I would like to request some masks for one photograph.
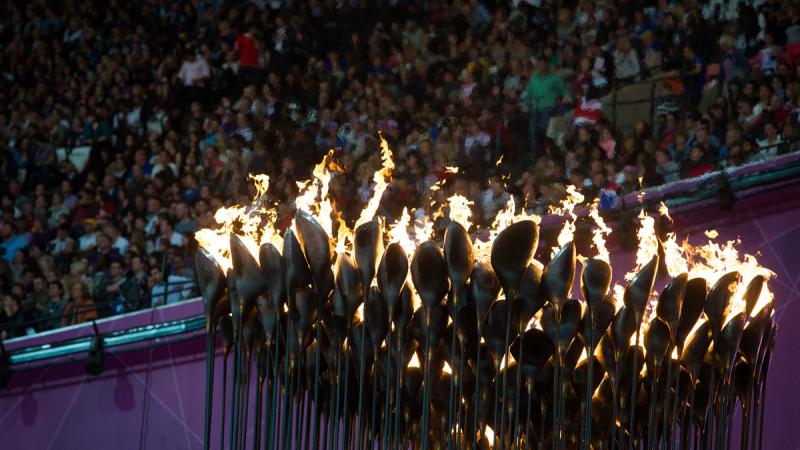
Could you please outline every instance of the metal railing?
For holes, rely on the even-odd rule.
[[[17,331],[22,330],[22,334],[16,334],[5,339],[14,337],[25,336],[29,328],[33,328],[38,333],[56,329],[73,324],[88,322],[94,318],[81,322],[73,322],[80,314],[90,312],[96,312],[99,314],[105,311],[113,311],[115,306],[122,304],[135,304],[144,300],[149,300],[149,306],[137,309],[127,310],[118,314],[110,314],[102,317],[125,314],[131,312],[144,310],[154,308],[161,304],[153,301],[162,297],[165,305],[167,297],[173,294],[185,292],[190,287],[197,284],[193,281],[187,281],[185,282],[169,282],[165,283],[163,293],[145,295],[132,298],[127,298],[98,302],[94,302],[90,305],[82,306],[75,306],[68,312],[57,315],[48,315],[25,321],[18,323],[8,323],[0,325],[0,332],[12,330]],[[40,324],[58,321],[59,326],[51,327],[40,329]],[[72,321],[68,324],[64,324],[63,320],[71,317]],[[178,287],[174,290],[170,290],[170,284],[172,288]]]

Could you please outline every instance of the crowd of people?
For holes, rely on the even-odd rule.
[[[571,183],[609,207],[620,194],[755,161],[796,149],[800,85],[800,8],[792,1],[727,2],[611,0],[429,0],[253,0],[143,0],[138,2],[75,0],[11,0],[0,4],[0,87],[0,333],[4,339],[188,298],[196,293],[191,262],[197,229],[214,226],[213,212],[223,205],[250,203],[254,192],[248,173],[270,175],[270,200],[278,205],[279,225],[290,225],[298,180],[309,178],[314,165],[332,148],[337,167],[329,189],[336,208],[351,224],[373,191],[372,175],[381,165],[378,133],[390,143],[396,163],[392,181],[381,202],[381,213],[394,221],[406,206],[424,213],[430,204],[458,192],[473,201],[476,222],[488,224],[512,194],[520,207],[543,215]],[[644,80],[658,79],[658,116],[654,122],[639,120],[629,133],[619,129],[602,112],[613,90]],[[566,131],[556,137],[549,128],[553,118],[571,117]],[[447,166],[460,166],[459,174],[449,173]]]

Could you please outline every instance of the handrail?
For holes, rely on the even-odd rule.
[[[205,330],[205,318],[200,314],[179,319],[131,327],[124,329],[107,332],[103,334],[104,345],[106,350],[116,347],[120,347],[148,340],[165,338],[194,331]],[[10,359],[12,364],[25,364],[35,361],[71,355],[88,351],[91,343],[92,335],[89,335],[26,347],[10,351]]]
[[[0,324],[0,331],[5,330],[23,329],[41,323],[57,320],[61,320],[68,317],[76,316],[85,312],[98,311],[105,307],[117,305],[123,303],[135,302],[147,299],[152,300],[157,297],[165,297],[175,293],[180,293],[186,290],[186,286],[175,290],[167,290],[163,293],[159,293],[155,295],[151,294],[130,299],[126,298],[123,300],[114,300],[98,302],[94,302],[90,305],[76,307],[68,313],[62,313],[61,315],[40,317],[19,323],[13,324]],[[168,285],[177,285],[182,286],[195,284],[194,280],[177,282],[165,283]],[[150,309],[158,306],[151,304]],[[141,308],[137,310],[144,310],[149,308]]]

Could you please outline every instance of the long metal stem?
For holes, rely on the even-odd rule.
[[[239,339],[234,347],[234,364],[232,390],[231,422],[230,427],[229,446],[231,450],[235,450],[235,440],[238,436],[237,429],[239,395],[239,377],[241,355],[240,344],[241,340]]]
[[[705,425],[703,430],[705,435],[705,448],[711,448],[711,429],[713,425],[711,418],[713,416],[712,412],[714,407],[715,395],[716,391],[715,376],[714,370],[712,368],[709,387],[709,391],[707,403],[706,408],[706,412],[707,424]]]
[[[449,391],[448,412],[446,425],[447,435],[447,449],[452,450],[452,440],[453,434],[452,429],[452,418],[454,406],[454,399],[455,389],[454,378],[455,374],[453,373],[450,378],[449,387]],[[456,305],[455,307],[456,300],[454,297],[454,311],[453,326],[451,340],[451,349],[450,356],[451,360],[454,359],[456,348],[456,339],[458,319],[458,313]]]
[[[402,354],[402,330],[397,330],[397,342],[398,366],[397,368],[395,390],[395,410],[394,423],[392,435],[392,448],[394,449],[398,443],[399,439],[399,421],[402,414],[401,401],[401,394],[403,366],[399,363],[404,361]]]
[[[616,444],[617,426],[616,426],[618,411],[618,395],[619,387],[616,382],[612,384],[612,407],[611,424],[610,439],[611,437],[610,448],[611,450],[615,450]],[[620,365],[616,365],[617,371]]]
[[[212,415],[213,398],[215,354],[215,327],[211,325],[207,337],[206,378],[205,416],[204,429],[204,450],[210,450],[211,423]]]
[[[341,360],[342,348],[341,343],[337,344],[336,361],[336,370],[337,372],[336,383],[335,406],[332,414],[329,414],[329,419],[332,428],[331,432],[333,441],[329,441],[329,448],[338,448],[339,414],[340,385],[341,375]]]
[[[661,435],[655,444],[657,448],[660,444],[662,436],[666,441],[671,436],[668,421],[668,416],[670,401],[670,395],[672,380],[672,364],[669,356],[667,356],[667,371],[666,380],[663,384],[664,388],[664,395],[662,417],[660,423]],[[677,401],[677,398],[673,400]]]
[[[363,401],[364,388],[365,366],[364,356],[366,344],[365,341],[366,322],[362,320],[362,324],[360,340],[361,345],[359,359],[359,386],[358,403],[356,419],[357,426],[356,430],[357,434],[357,441],[356,450],[362,450],[362,423]],[[369,295],[367,290],[365,289],[363,302],[365,315],[366,313],[366,305]]]
[[[758,436],[758,450],[762,450],[763,446],[763,437],[764,421],[766,401],[766,387],[767,382],[766,371],[763,375],[761,390],[761,397],[760,414]]]
[[[348,449],[350,425],[348,405],[349,396],[350,364],[350,355],[348,341],[346,340],[344,344],[345,371],[344,380],[344,398],[343,403],[342,426],[343,429],[341,438],[342,442],[342,448]],[[337,434],[337,448],[339,448],[339,439]],[[337,421],[337,429],[339,427]]]
[[[747,449],[753,448],[755,440],[757,437],[757,428],[758,424],[757,421],[759,416],[760,404],[760,380],[754,377],[752,387],[751,385],[752,393],[752,400],[750,413],[750,423],[748,427],[748,432],[750,435],[748,438],[746,450]],[[753,446],[751,446],[751,442],[753,442]]]
[[[317,344],[315,348],[315,366],[313,382],[314,384],[314,395],[312,407],[311,422],[313,426],[311,442],[311,450],[318,450],[317,436],[318,437],[318,427],[317,423],[318,417],[318,398],[320,381],[319,378],[320,360],[321,354],[321,311],[318,311],[317,316],[317,323],[316,338]]]
[[[250,392],[251,370],[250,359],[246,358],[245,362],[244,383],[245,388],[242,393],[244,399],[244,403],[241,414],[242,415],[242,419],[240,423],[240,431],[239,448],[244,449],[246,445],[246,439],[248,424],[249,402],[251,397]]]
[[[748,388],[747,398],[743,400],[742,411],[742,418],[740,430],[740,448],[744,450],[748,448],[749,440],[749,409],[750,401],[752,397],[749,386]]]
[[[590,320],[590,324],[588,332],[588,343],[586,347],[587,357],[587,384],[584,403],[585,407],[584,435],[583,437],[584,443],[581,448],[589,449],[591,447],[592,407],[592,394],[594,390],[593,383],[593,374],[594,342],[593,334],[595,322],[593,308],[587,304],[588,308],[587,313]]]
[[[509,301],[507,310],[506,331],[504,345],[504,356],[506,364],[506,368],[503,372],[502,389],[502,406],[500,407],[501,417],[501,424],[499,436],[500,438],[500,444],[499,448],[502,449],[504,441],[503,438],[505,435],[505,423],[507,407],[506,406],[507,376],[510,366],[509,349],[509,345],[511,326],[511,306]]]
[[[727,421],[726,428],[726,443],[725,448],[730,450],[731,446],[731,438],[733,430],[732,427],[736,401],[736,395],[733,387],[735,382],[735,371],[731,374],[731,378],[729,388],[730,395],[729,400],[729,405],[728,410],[726,416]]]
[[[393,366],[391,362],[391,355],[394,347],[392,344],[392,334],[391,329],[387,337],[386,349],[387,353],[386,360],[386,366],[385,387],[384,414],[382,422],[382,435],[383,441],[379,449],[387,449],[389,444],[389,434],[391,409],[390,402],[390,383],[389,381],[392,377],[392,370]],[[388,317],[392,317],[391,311]]]
[[[673,429],[677,429],[677,421],[680,409],[684,406],[681,400],[680,387],[681,369],[679,359],[676,363],[676,367],[675,398],[672,407],[671,419],[668,431],[672,431]],[[673,436],[671,432],[668,437],[669,440],[668,445],[668,450],[673,450],[676,436]],[[678,347],[679,354],[682,353],[682,348]]]
[[[475,394],[474,398],[473,421],[473,431],[471,434],[471,439],[473,442],[473,450],[477,450],[478,444],[478,440],[477,436],[482,435],[482,431],[479,427],[479,413],[480,379],[480,375],[481,369],[480,365],[481,361],[481,349],[482,327],[480,323],[480,317],[478,320],[478,326],[476,368]]]
[[[431,323],[430,312],[426,316],[427,330],[426,339],[425,360],[424,379],[423,402],[423,418],[422,427],[421,446],[422,450],[427,450],[428,446],[429,416],[430,406],[430,393],[431,389],[430,384],[430,367],[431,345],[430,341],[431,333]]]
[[[553,396],[553,414],[551,435],[552,433],[551,444],[552,450],[560,449],[560,441],[561,437],[560,428],[560,415],[561,379],[561,359],[560,348],[558,340],[558,336],[560,336],[560,312],[553,308],[556,325],[556,333],[555,352],[556,356],[554,362],[554,367],[555,371],[554,375]]]
[[[655,414],[655,406],[657,402],[657,393],[655,392],[656,386],[656,380],[658,372],[657,370],[651,379],[650,384],[650,405],[648,413],[648,436],[646,445],[648,450],[651,448],[653,441],[653,431],[655,427],[653,423]]]
[[[379,349],[376,345],[373,352],[373,368],[372,385],[371,406],[371,410],[369,426],[367,430],[368,434],[368,444],[370,449],[374,448],[375,437],[377,437],[375,420],[377,412],[377,395],[378,379],[377,375],[379,354],[378,353]]]
[[[277,339],[274,348],[270,350],[273,357],[273,364],[272,371],[273,375],[270,381],[272,384],[269,391],[268,418],[269,416],[266,440],[265,441],[264,450],[274,449],[276,446],[274,440],[276,436],[276,430],[277,426],[275,422],[277,415],[277,410],[279,402],[280,383],[278,371],[279,365],[279,355]]]
[[[461,450],[461,443],[465,440],[463,439],[465,428],[461,423],[461,416],[463,400],[463,392],[464,376],[463,376],[465,356],[462,353],[462,357],[459,359],[458,382],[458,387],[456,399],[456,428],[455,432],[456,446],[456,450]],[[463,351],[463,345],[461,345]]]
[[[307,387],[303,381],[303,376],[307,367],[305,358],[299,354],[296,375],[296,382],[295,386],[298,405],[293,408],[293,419],[294,429],[292,441],[301,450],[309,447],[309,440],[305,431],[307,427],[306,422],[309,417],[307,401]]]
[[[499,442],[498,440],[500,429],[498,425],[498,418],[499,414],[498,409],[500,406],[499,400],[500,398],[500,380],[498,379],[500,370],[501,370],[502,360],[498,361],[494,360],[497,362],[497,371],[494,378],[495,392],[493,399],[493,406],[492,429],[494,433],[495,437],[495,442],[492,450],[495,448],[499,447]]]
[[[636,435],[635,428],[635,416],[636,396],[638,376],[637,370],[638,364],[638,358],[640,339],[640,327],[638,327],[636,331],[636,340],[633,359],[631,387],[629,402],[629,429],[628,450],[632,450],[634,445],[634,440]]]
[[[221,410],[222,416],[220,422],[220,449],[224,449],[225,437],[225,424],[226,404],[227,382],[227,372],[228,351],[224,351],[223,356],[222,383],[222,393]]]
[[[291,344],[292,321],[287,319],[286,334],[286,352],[285,356],[284,389],[283,397],[284,403],[283,408],[281,432],[281,446],[282,450],[287,450],[288,437],[290,428],[289,420],[291,416],[290,415],[292,391],[291,386],[294,378],[290,376],[291,368],[291,356],[290,352]]]
[[[531,406],[532,402],[533,390],[533,384],[532,380],[526,380],[527,394],[526,408],[525,425],[525,433],[524,437],[525,441],[525,450],[526,450],[530,447],[531,437],[531,432],[530,425],[532,421],[531,413],[532,411]]]
[[[520,324],[518,334],[518,339],[520,342],[520,358],[517,362],[516,372],[515,393],[516,399],[514,423],[512,444],[513,442],[513,449],[515,450],[517,445],[517,432],[519,425],[519,417],[521,394],[521,368],[524,355],[524,324]]]

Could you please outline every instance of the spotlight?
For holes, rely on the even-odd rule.
[[[11,367],[10,356],[3,344],[0,340],[0,389],[5,388],[9,381],[11,376]]]
[[[736,200],[734,193],[729,180],[725,173],[721,173],[717,178],[717,183],[718,185],[717,190],[718,202],[720,209],[727,211],[732,210]]]
[[[104,361],[105,357],[104,350],[104,340],[97,327],[95,321],[92,322],[94,332],[89,351],[89,356],[85,366],[87,374],[95,376],[100,375],[104,369]]]

